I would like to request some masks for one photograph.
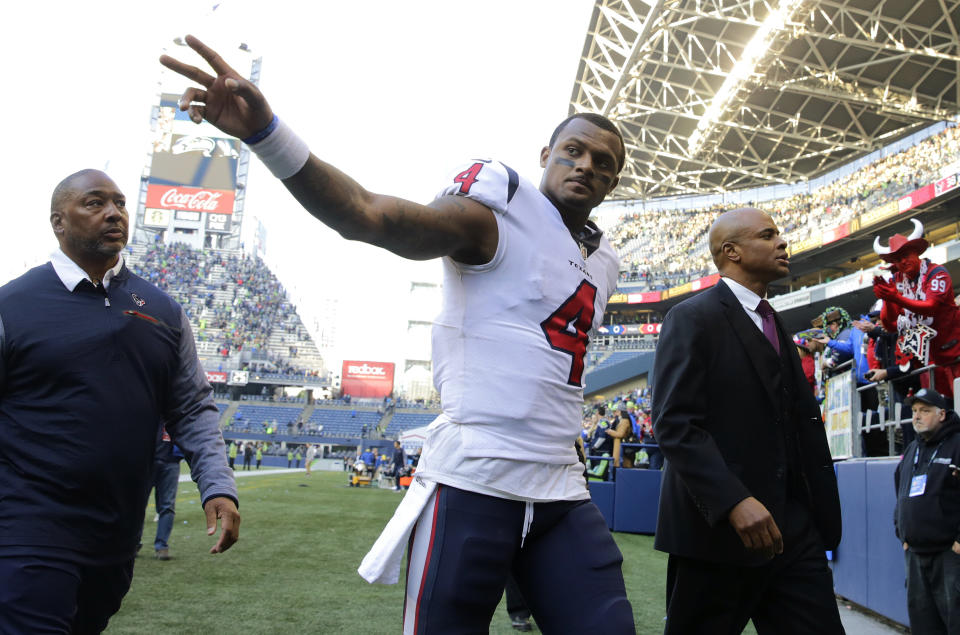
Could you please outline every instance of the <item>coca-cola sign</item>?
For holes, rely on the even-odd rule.
[[[234,191],[208,189],[182,186],[164,186],[151,184],[148,187],[146,207],[154,208],[225,214],[232,214],[234,203]]]

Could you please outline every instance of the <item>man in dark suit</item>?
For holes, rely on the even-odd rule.
[[[841,523],[837,485],[819,408],[807,386],[796,350],[774,311],[764,299],[768,283],[790,273],[785,243],[772,219],[759,209],[745,208],[723,213],[710,228],[710,251],[723,278],[716,286],[674,307],[665,318],[655,360],[653,400],[654,432],[667,462],[663,480],[655,547],[668,553],[666,633],[740,633],[751,618],[759,633],[843,633],[824,552],[840,543]]]

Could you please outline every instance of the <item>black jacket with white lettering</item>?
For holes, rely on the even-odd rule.
[[[897,538],[908,544],[911,551],[931,553],[950,549],[955,541],[960,542],[960,477],[954,476],[948,465],[960,465],[960,419],[955,411],[949,410],[943,425],[932,438],[926,441],[919,437],[906,447],[902,459],[895,472],[897,499],[894,520]],[[912,478],[926,474],[926,483],[922,494],[910,497]]]

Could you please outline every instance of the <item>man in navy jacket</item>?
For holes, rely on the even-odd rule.
[[[48,632],[95,633],[103,630],[130,586],[133,564],[150,488],[155,447],[164,426],[185,455],[201,493],[209,535],[213,534],[220,518],[222,531],[210,553],[226,551],[238,538],[237,490],[224,457],[224,444],[218,428],[218,412],[195,352],[193,337],[184,311],[171,297],[127,270],[120,253],[127,241],[128,219],[124,197],[110,177],[96,170],[83,170],[64,179],[53,192],[50,221],[60,247],[46,262],[0,288],[0,436],[5,440],[0,446],[0,633]]]

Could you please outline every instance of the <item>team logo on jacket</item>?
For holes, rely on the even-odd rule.
[[[131,293],[131,296],[135,304],[139,307],[143,307],[146,303],[146,301],[135,293]]]

